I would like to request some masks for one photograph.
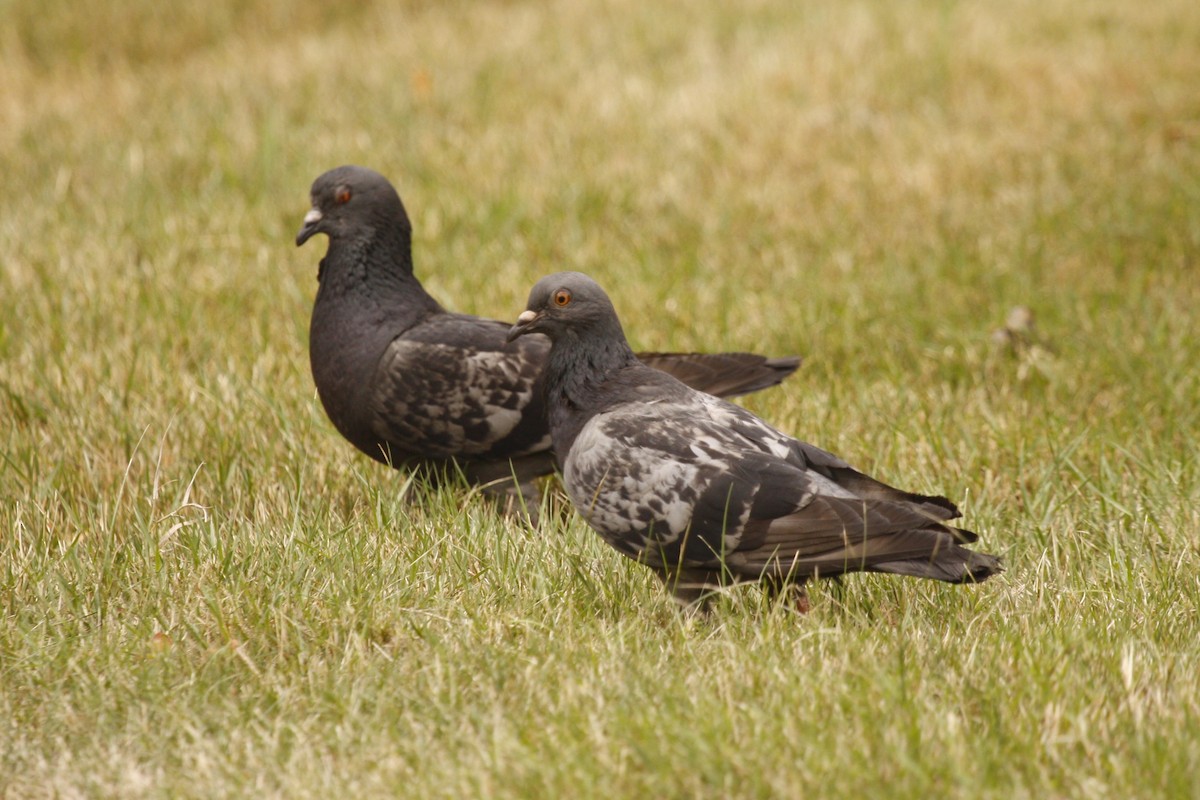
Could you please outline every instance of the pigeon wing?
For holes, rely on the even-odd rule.
[[[564,461],[564,485],[578,508],[603,537],[620,550],[654,567],[688,562],[707,563],[736,548],[757,491],[754,463],[786,465],[779,454],[786,451],[785,437],[747,413],[702,394],[684,390],[671,399],[650,401],[634,400],[611,405],[608,411],[593,415],[582,427]],[[731,418],[745,423],[743,431],[730,424]],[[623,387],[622,395],[637,396],[637,390]],[[785,503],[780,508],[781,513],[792,508]]]
[[[402,443],[405,451],[426,458],[508,458],[550,449],[541,388],[541,374],[548,347],[546,340],[531,336],[506,344],[507,325],[458,314],[439,314],[406,332],[390,344],[380,362],[372,391],[376,433],[388,442]]]

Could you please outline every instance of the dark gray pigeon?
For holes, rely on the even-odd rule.
[[[512,497],[518,486],[529,513],[537,509],[536,479],[555,470],[540,384],[550,342],[539,336],[506,343],[507,323],[448,312],[426,292],[413,273],[410,223],[399,196],[384,176],[363,167],[343,166],[320,175],[310,189],[312,206],[296,239],[298,247],[319,232],[328,235],[330,245],[318,271],[319,285],[310,327],[310,364],[321,401],[336,429],[361,451],[382,463],[424,470],[430,480],[459,469],[469,482]],[[696,388],[730,397],[777,385],[799,367],[799,358],[768,358],[746,353],[700,354],[644,354],[647,363],[675,374]]]
[[[532,289],[526,309],[508,335],[514,342],[533,332],[547,334],[553,343],[544,379],[553,446],[563,471],[563,483],[575,507],[611,546],[655,571],[682,604],[698,603],[719,585],[750,581],[764,583],[772,593],[788,589],[801,609],[806,609],[805,580],[857,571],[885,572],[957,583],[981,581],[1002,570],[998,558],[962,547],[978,536],[945,523],[960,514],[947,498],[906,493],[862,474],[831,453],[782,434],[746,410],[687,387],[667,374],[645,367],[631,350],[610,300],[599,286],[584,274],[567,272],[545,277]]]

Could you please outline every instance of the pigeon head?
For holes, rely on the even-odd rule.
[[[523,335],[542,332],[554,342],[567,338],[615,338],[623,342],[624,335],[612,303],[602,288],[588,276],[577,272],[561,272],[542,278],[531,290],[526,309],[518,318],[517,322],[510,330],[507,338],[510,342]]]
[[[356,166],[342,166],[324,173],[315,180],[310,191],[312,207],[304,218],[303,225],[296,238],[296,246],[301,246],[315,234],[324,233],[330,238],[331,246],[341,241],[372,238],[384,232],[397,231],[406,239],[411,240],[411,225],[401,200],[388,180],[373,170]]]

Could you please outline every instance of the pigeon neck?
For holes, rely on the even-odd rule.
[[[575,409],[593,411],[601,404],[599,387],[617,371],[639,362],[620,331],[615,335],[583,342],[571,331],[553,344],[546,371],[547,395],[552,405],[563,403]]]
[[[321,294],[329,296],[359,296],[360,300],[383,307],[405,307],[419,315],[441,311],[441,307],[426,291],[414,275],[411,253],[411,236],[404,230],[373,231],[370,236],[331,243],[328,253],[322,261],[318,275]]]

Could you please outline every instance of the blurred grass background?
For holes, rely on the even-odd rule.
[[[309,4],[258,2],[82,4],[2,0],[0,17],[0,609],[0,796],[794,796],[804,792],[1022,797],[1193,795],[1200,726],[1197,626],[1200,171],[1200,10],[1193,4],[880,2],[650,5],[632,2]],[[453,490],[429,494],[354,454],[323,418],[308,373],[305,336],[321,243],[292,247],[313,177],[342,162],[370,165],[395,181],[414,221],[417,273],[448,307],[513,320],[537,277],[562,268],[588,271],[610,290],[635,347],[804,353],[805,367],[785,388],[746,401],[775,424],[903,487],[961,498],[968,522],[1011,567],[1000,580],[969,590],[861,576],[814,592],[814,614],[800,619],[737,591],[710,622],[679,620],[658,587],[573,519],[541,536],[518,530]],[[1035,328],[998,335],[1015,305],[1032,310]]]

